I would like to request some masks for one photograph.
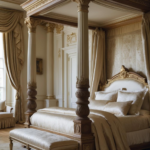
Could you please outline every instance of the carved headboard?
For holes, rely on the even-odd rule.
[[[106,84],[102,86],[100,86],[100,89],[104,91],[112,91],[121,89],[122,90],[132,91],[137,90],[141,90],[145,88],[149,88],[148,83],[147,85],[146,79],[142,77],[136,73],[135,72],[131,72],[126,68],[123,66],[122,65],[121,71],[110,79],[108,79]],[[143,109],[150,110],[150,103],[148,93],[147,94],[144,100],[144,102],[142,108]]]

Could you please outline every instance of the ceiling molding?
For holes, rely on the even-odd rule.
[[[44,13],[46,11],[51,10],[59,6],[67,3],[71,1],[72,0],[29,0],[27,1],[21,5],[23,9],[27,12],[27,16],[38,15],[40,15],[40,13]]]
[[[0,0],[2,1],[12,3],[20,5],[21,4],[25,2],[27,0]]]
[[[89,26],[99,27],[103,27],[118,23],[123,21],[138,17],[140,16],[141,18],[141,15],[137,14],[130,14],[128,15],[124,15],[126,16],[119,17],[113,20],[111,20],[108,22],[100,23],[89,21]],[[70,17],[68,16],[62,15],[55,13],[50,13],[46,15],[43,16],[50,18],[61,20],[62,20],[70,22],[77,23],[78,19],[74,17]]]
[[[138,17],[131,18],[126,20],[114,23],[107,25],[102,26],[102,28],[106,29],[107,30],[115,28],[122,26],[123,26],[135,23],[140,22],[142,22],[142,16],[138,16]]]

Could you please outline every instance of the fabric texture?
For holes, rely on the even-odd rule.
[[[0,112],[0,119],[3,118],[9,118],[13,117],[13,114],[12,113],[4,112]]]
[[[126,132],[127,134],[127,132],[131,132],[145,129],[150,128],[150,116],[146,115],[145,116],[137,115],[128,115],[124,116],[119,116],[118,118],[122,124]]]
[[[9,77],[10,82],[13,87],[17,92],[16,97],[15,112],[15,116],[16,122],[18,122],[22,123],[24,120],[23,102],[23,98],[21,88],[21,80],[20,82],[21,71],[24,61],[23,54],[24,56],[23,43],[23,33],[22,28],[23,24],[21,21],[23,17],[23,13],[20,11],[12,10],[1,8],[0,9],[0,32],[3,32],[3,37],[4,53],[5,63],[8,77]]]
[[[104,84],[106,81],[106,76],[105,59],[105,32],[101,29],[102,30],[95,29],[97,30],[93,31],[92,36],[92,44],[91,59],[91,63],[90,67],[91,65],[90,72],[90,98],[93,99],[94,99],[94,92],[98,90],[99,83]]]
[[[5,101],[0,101],[0,111],[4,111],[5,109]]]
[[[95,92],[95,100],[105,100],[111,102],[109,101],[114,102],[117,100],[118,91],[112,91],[108,92],[104,91],[97,91],[99,92]]]
[[[121,123],[118,119],[117,117],[110,113],[97,110],[91,110],[90,113],[89,117],[92,121],[92,132],[94,133],[95,139],[96,150],[104,150],[102,149],[109,150],[129,150],[128,144],[127,143],[126,134],[124,129]],[[73,121],[76,115],[75,110],[76,109],[56,108],[44,108],[46,109],[41,109],[39,110],[31,116],[30,120],[32,125],[36,127],[37,127],[53,131],[63,134],[73,136],[74,132],[74,125]]]
[[[102,100],[90,100],[89,108],[91,109],[98,110],[103,110],[104,106],[108,103],[108,101]]]
[[[144,65],[146,73],[147,81],[150,88],[150,13],[150,12],[149,12],[145,14],[143,14],[142,25],[142,41],[143,47],[144,61]],[[148,94],[149,102],[150,104],[150,89],[149,88]]]
[[[109,79],[113,76],[120,72],[121,66],[122,65],[123,65],[131,71],[137,72],[138,74],[146,76],[145,71],[146,71],[145,68],[143,52],[142,40],[141,31],[141,22],[136,22],[138,23],[135,23],[119,27],[108,30],[107,29],[106,36],[106,43],[107,47],[106,51],[107,51],[106,55],[107,73],[107,79]]]
[[[104,106],[103,110],[107,112],[109,112],[117,116],[123,116],[127,115],[128,112],[131,106],[132,101],[128,101],[126,102],[110,102],[106,105]]]
[[[14,127],[15,125],[15,118],[11,117],[7,118],[0,118],[0,129],[6,129],[4,128]]]
[[[139,115],[139,112],[142,106],[144,99],[145,96],[147,92],[147,89],[145,89],[140,91],[134,92],[118,91],[118,95],[117,102],[119,102],[132,101],[132,104],[128,114],[133,115]]]
[[[29,144],[37,147],[41,149],[48,150],[78,150],[78,142],[74,141],[69,138],[55,134],[54,134],[44,131],[28,128],[24,128],[22,129],[15,129],[11,131],[10,132],[10,137],[14,138]]]

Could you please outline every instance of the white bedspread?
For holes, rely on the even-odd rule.
[[[89,116],[93,123],[92,124],[92,130],[94,134],[95,138],[96,150],[129,150],[126,134],[124,129],[119,119],[112,114],[106,112],[94,110],[91,110],[90,114]],[[35,126],[45,129],[68,135],[73,135],[74,133],[74,125],[73,121],[76,115],[75,113],[75,109],[55,108],[44,108],[46,109],[37,110],[39,111],[32,115],[31,120],[30,120],[32,125]]]

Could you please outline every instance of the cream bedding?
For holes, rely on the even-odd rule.
[[[124,129],[120,121],[112,114],[106,112],[95,110],[91,110],[90,114],[89,116],[93,123],[92,124],[92,130],[95,136],[95,138],[96,150],[129,150],[128,143],[127,144],[126,134]],[[58,132],[58,133],[62,133],[68,135],[73,135],[74,133],[74,125],[73,121],[76,115],[74,109],[56,108],[44,108],[46,109],[37,110],[39,111],[32,115],[31,120],[30,120],[32,125],[35,126],[45,129]]]
[[[118,118],[121,122],[126,132],[130,132],[137,131],[145,129],[150,128],[150,115],[141,116],[140,114],[140,116],[132,115],[126,115],[128,116],[118,117]]]

